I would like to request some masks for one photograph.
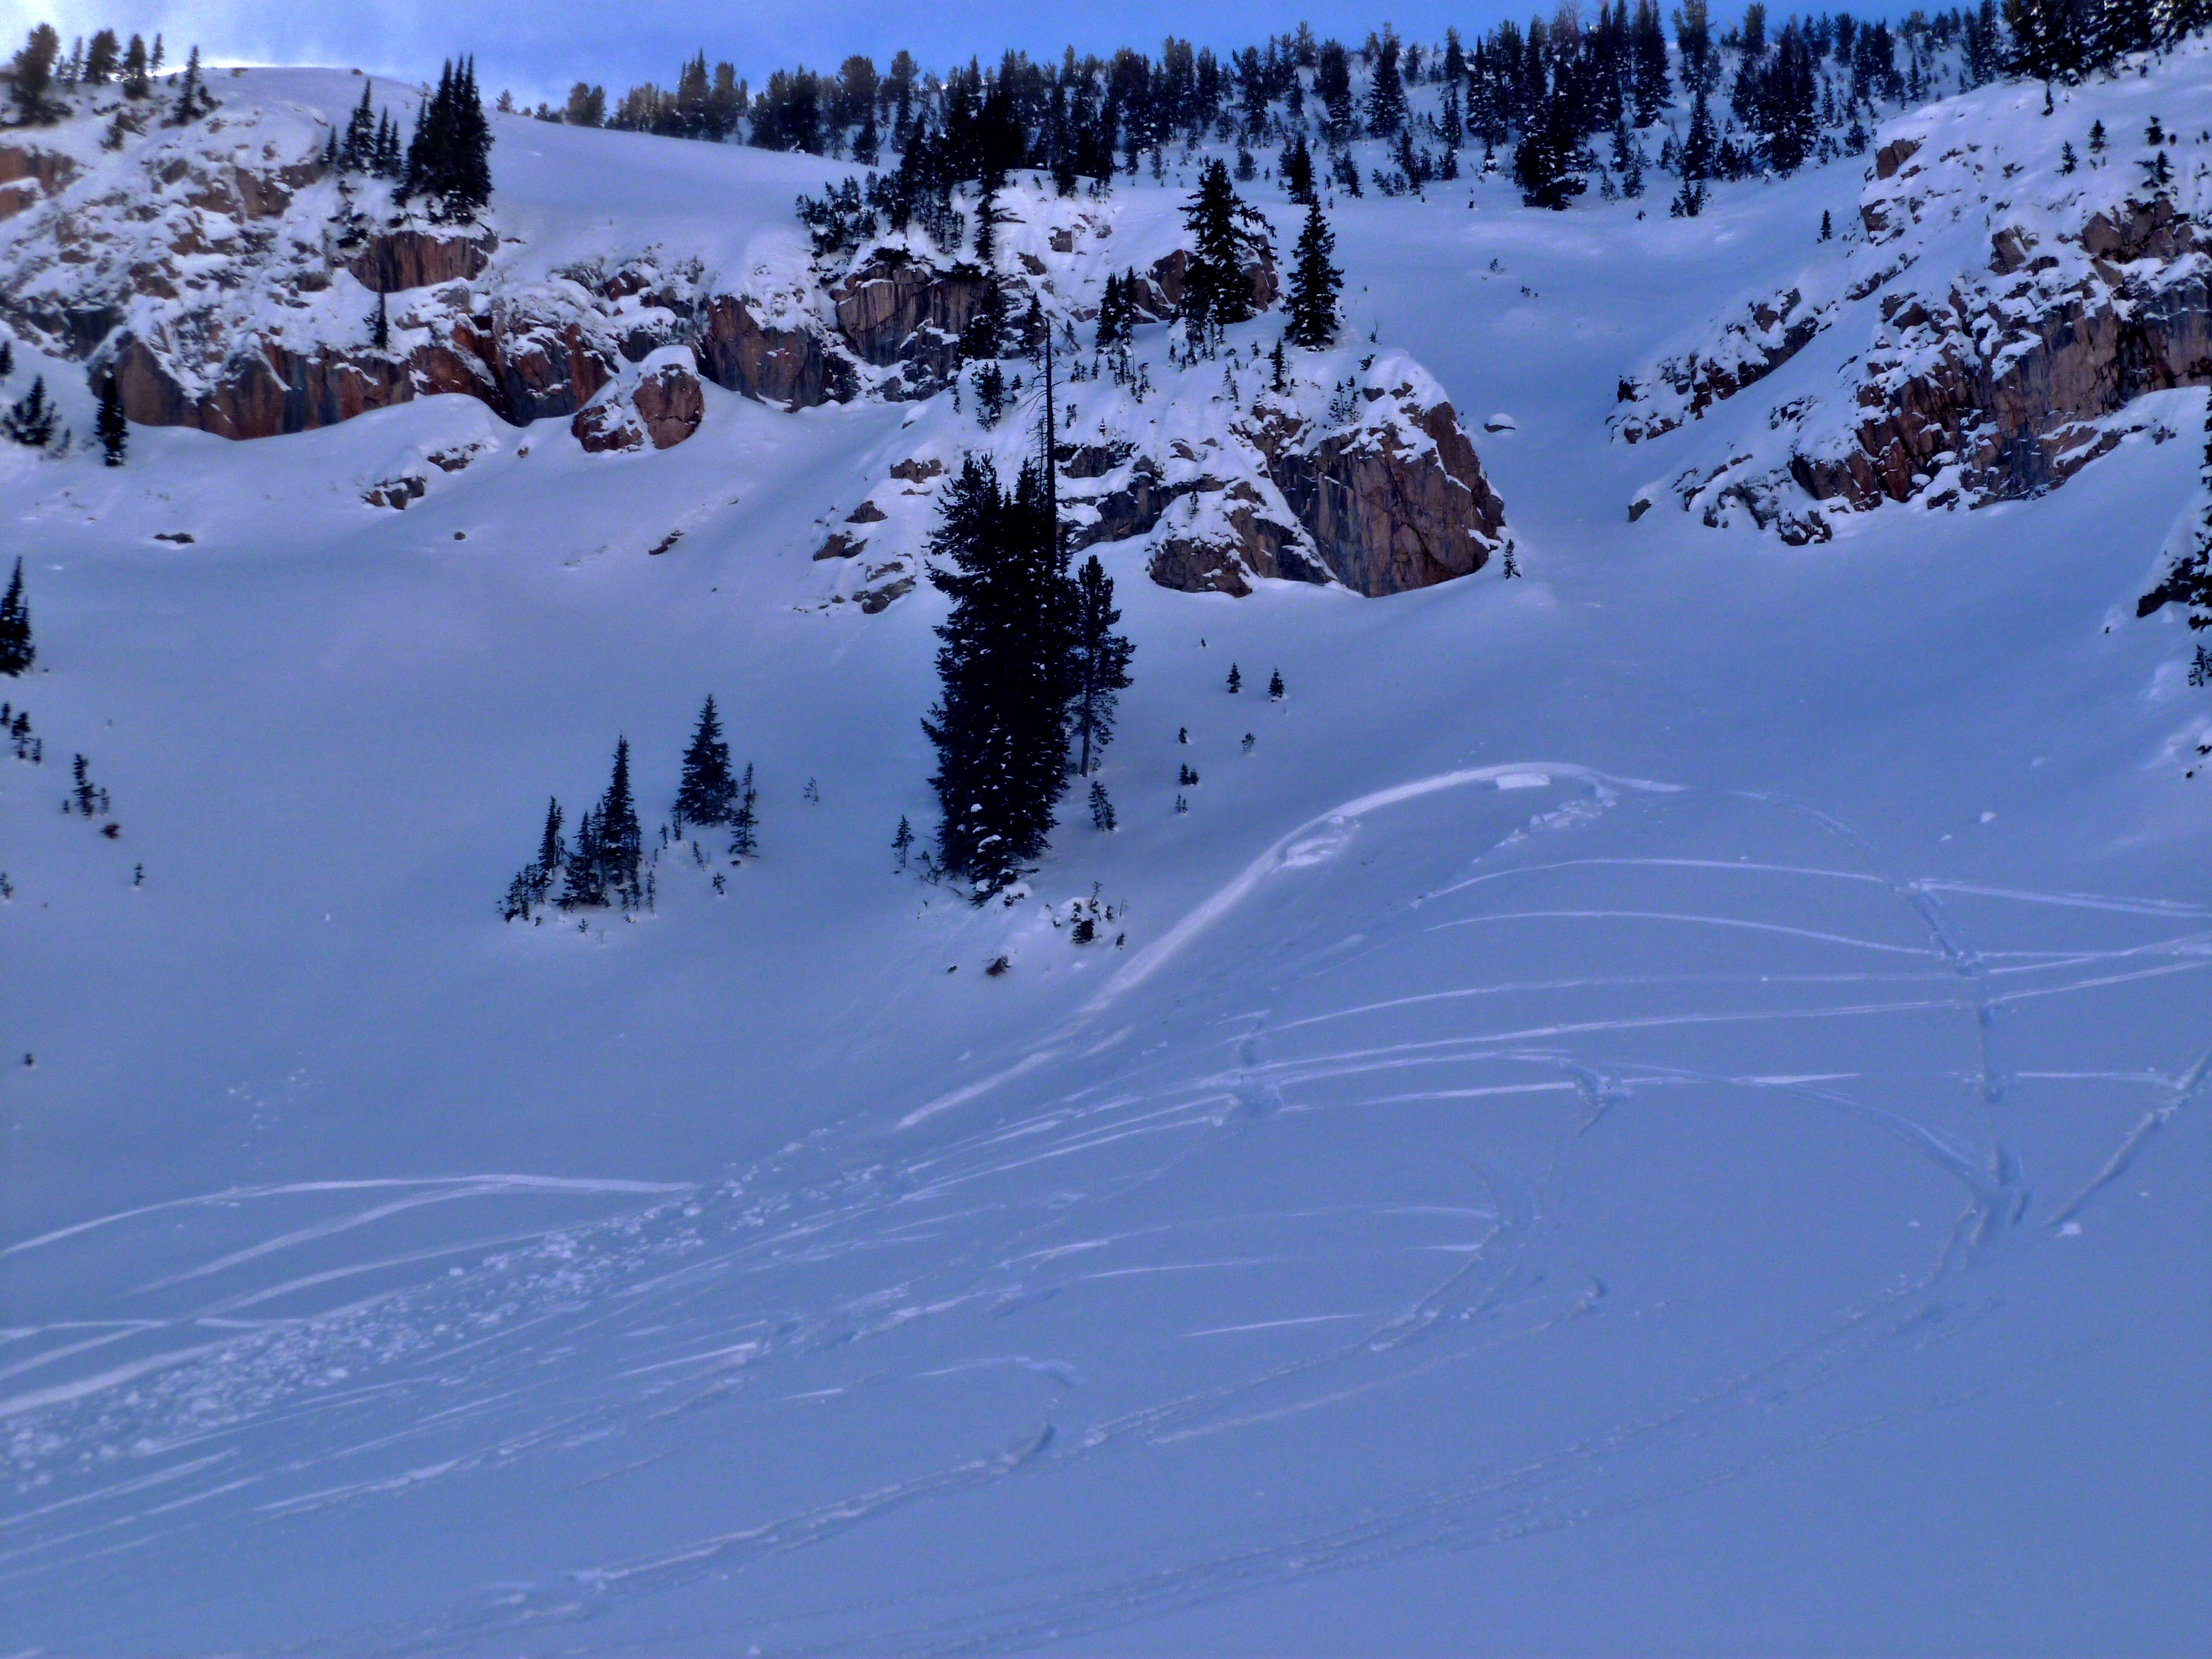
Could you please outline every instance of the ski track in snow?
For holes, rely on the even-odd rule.
[[[812,1174],[764,1169],[711,1192],[684,1182],[558,1181],[510,1176],[244,1187],[97,1218],[5,1246],[7,1255],[52,1256],[177,1216],[221,1215],[238,1237],[173,1271],[117,1283],[100,1316],[0,1332],[0,1379],[39,1382],[0,1398],[19,1484],[0,1527],[0,1595],[52,1595],[222,1510],[248,1535],[338,1508],[400,1501],[544,1459],[654,1435],[673,1420],[864,1387],[918,1327],[955,1355],[1034,1308],[1110,1283],[1299,1268],[1310,1252],[1218,1248],[1319,1212],[1206,1211],[1132,1229],[1112,1222],[1149,1187],[1346,1108],[1437,1110],[1524,1100],[1553,1114],[1534,1160],[1476,1158],[1456,1206],[1336,1206],[1373,1242],[1334,1261],[1400,1291],[1389,1312],[1300,1311],[1184,1331],[1202,1338],[1302,1334],[1296,1354],[1224,1358],[1189,1387],[1094,1415],[1082,1366],[1047,1353],[969,1356],[911,1371],[931,1383],[1010,1370],[1053,1384],[1001,1441],[899,1479],[489,1596],[426,1621],[356,1630],[326,1650],[428,1653],[568,1640],[555,1632],[1003,1481],[1073,1480],[1081,1468],[1349,1411],[1611,1318],[1606,1282],[1559,1248],[1575,1213],[1577,1157],[1605,1122],[1678,1094],[1771,1099],[1870,1124],[1952,1185],[1959,1211],[1903,1281],[1866,1285],[1829,1320],[1644,1410],[1355,1505],[1290,1513],[1231,1543],[1143,1561],[1124,1553],[977,1588],[957,1613],[926,1598],[846,1613],[860,1634],[835,1635],[827,1609],[760,1631],[780,1652],[1001,1653],[1078,1631],[1098,1632],[1296,1576],[1508,1541],[1724,1484],[2000,1381],[1972,1358],[1833,1406],[1833,1380],[1983,1319],[2002,1319],[2005,1294],[1970,1272],[1993,1255],[2019,1276],[2204,1089],[2207,1058],[2170,1079],[2151,1068],[2007,1069],[1996,1010],[2212,966],[2201,929],[2103,947],[2014,951],[2062,982],[2003,994],[1938,893],[2186,925],[2201,908],[1918,882],[1884,870],[1846,825],[1819,822],[1874,866],[1864,872],[1699,859],[1529,860],[1398,901],[1401,941],[1499,927],[1720,929],[1850,960],[1868,950],[1929,961],[1912,973],[1752,971],[1531,978],[1317,1007],[1232,1039],[1203,1038],[1016,1103],[1008,1085],[1054,1076],[1097,1015],[1127,1004],[1176,957],[1191,957],[1262,882],[1312,881],[1331,864],[1288,856],[1321,830],[1530,765],[1449,774],[1361,798],[1294,830],[1169,929],[1052,1039],[899,1119],[905,1152],[872,1136],[806,1154]],[[2121,1083],[2160,1093],[2072,1199],[2023,1236],[2031,1196],[2006,1127],[2014,1090],[2038,1082]],[[1672,1027],[1844,1021],[1864,1030],[1858,1069],[1713,1073],[1621,1047]],[[1438,915],[1504,882],[1557,881],[1657,865],[1707,884],[1714,908],[1685,911],[1575,905]],[[1940,1123],[1861,1096],[1870,1083],[1910,1080],[1883,1062],[1889,1023],[1932,1016],[1967,1037],[1972,1066],[1920,1086],[1965,1089],[1975,1109]],[[1810,884],[1873,884],[1917,944],[1727,911],[1729,884],[1747,873]],[[1790,1006],[1727,1006],[1452,1029],[1467,999],[1629,998],[1781,994]],[[1018,1185],[1052,1165],[1082,1166],[1087,1189],[1041,1215]],[[375,1239],[447,1211],[474,1235],[396,1251]],[[237,1316],[381,1273],[391,1282],[336,1304]],[[1442,1019],[1443,1034],[1344,1043],[1348,1027]],[[1850,994],[1870,977],[1925,987],[1925,994],[1866,1000]],[[1474,1076],[1431,1089],[1392,1085],[1410,1066]],[[1640,787],[1546,762],[1594,794]],[[950,1133],[935,1126],[994,1098],[1000,1116]],[[611,1481],[659,1463],[660,1449],[590,1477]],[[283,1264],[351,1248],[360,1255],[301,1273]],[[1417,1261],[1441,1249],[1457,1263],[1425,1280]],[[489,1235],[504,1211],[544,1218]],[[562,1223],[547,1207],[597,1206]]]

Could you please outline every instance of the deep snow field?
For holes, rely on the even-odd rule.
[[[0,1653],[2185,1653],[2212,1643],[2211,778],[2183,776],[2212,699],[2185,686],[2182,619],[2133,616],[2197,489],[2203,392],[2160,393],[2145,429],[2049,497],[1970,511],[1885,507],[1809,548],[1629,502],[1679,452],[1608,441],[1617,380],[1846,246],[1814,241],[1821,211],[1854,220],[1860,163],[1719,190],[1703,219],[1621,203],[1528,212],[1502,180],[1335,205],[1351,332],[1417,356],[1468,420],[1522,566],[1388,599],[1273,582],[1242,601],[1153,586],[1139,544],[1103,548],[1138,653],[1105,772],[1121,828],[1094,833],[1074,797],[1027,900],[982,908],[891,867],[895,824],[931,825],[922,714],[943,599],[926,586],[876,617],[833,605],[821,535],[920,441],[1018,446],[934,403],[775,411],[713,388],[699,435],[665,453],[585,455],[559,421],[519,431],[456,397],[255,443],[137,428],[128,467],[0,457],[4,550],[23,552],[40,665],[0,693],[31,712],[46,764],[0,759]],[[708,690],[761,781],[763,855],[727,878],[664,855],[652,915],[525,927],[495,914],[553,792],[580,810],[627,733],[655,840],[692,718]],[[525,239],[720,237],[732,259],[795,243],[790,193],[842,165],[500,119],[495,213]],[[366,483],[458,441],[492,448],[401,514],[361,504]],[[57,811],[74,752],[111,793],[118,839]],[[1127,942],[1076,947],[1049,912],[1097,886]],[[1129,238],[1165,235],[1181,191],[1117,185]],[[283,94],[344,106],[358,82],[291,72]]]

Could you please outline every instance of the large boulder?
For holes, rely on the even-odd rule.
[[[842,391],[849,395],[837,372],[841,367],[817,333],[804,328],[763,327],[745,299],[729,294],[715,294],[704,302],[696,347],[702,371],[723,388],[794,410],[829,402]]]

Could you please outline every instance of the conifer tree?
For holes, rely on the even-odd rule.
[[[18,556],[3,599],[0,599],[0,673],[13,677],[27,673],[35,662],[36,653],[23,579],[22,560]],[[28,720],[17,716],[18,738],[28,732]]]
[[[1249,284],[1243,274],[1243,265],[1272,246],[1263,216],[1237,197],[1225,165],[1216,157],[1201,168],[1199,185],[1185,207],[1185,223],[1194,242],[1186,271],[1182,315],[1194,327],[1218,326],[1246,320],[1254,313]]]
[[[1514,153],[1513,172],[1525,205],[1561,211],[1588,186],[1579,170],[1584,161],[1584,148],[1570,98],[1555,90],[1539,116],[1523,134]]]
[[[1116,815],[1103,781],[1093,780],[1089,791],[1089,807],[1094,828],[1103,832],[1109,832],[1116,829]]]
[[[948,491],[940,523],[930,541],[930,579],[954,603],[939,629],[940,696],[922,724],[938,754],[938,770],[931,781],[940,806],[939,860],[945,871],[969,877],[979,901],[1011,883],[1044,848],[1066,779],[1066,708],[1072,690],[1066,557],[1055,528],[1041,467],[1025,463],[1011,493],[1001,490],[993,463],[971,453]]]
[[[1399,131],[1407,119],[1406,101],[1399,64],[1401,47],[1393,31],[1386,25],[1379,40],[1370,40],[1373,60],[1367,103],[1368,130],[1376,137],[1388,137]]]
[[[1279,166],[1279,174],[1291,201],[1309,205],[1316,204],[1313,160],[1302,125],[1284,149]]]
[[[1121,617],[1114,602],[1114,584],[1094,552],[1079,569],[1075,585],[1075,620],[1073,662],[1076,685],[1072,726],[1079,750],[1077,775],[1088,776],[1114,735],[1118,692],[1132,684],[1127,670],[1134,648],[1129,638],[1114,631]]]
[[[1273,701],[1281,701],[1285,694],[1285,687],[1279,668],[1272,672],[1267,690],[1269,698]]]
[[[566,848],[562,836],[562,814],[556,798],[549,797],[549,805],[535,866],[540,874],[541,893],[566,860]]]
[[[1332,343],[1336,334],[1338,299],[1341,288],[1341,272],[1333,264],[1334,235],[1317,204],[1310,204],[1297,246],[1286,304],[1287,333],[1292,344],[1319,350]]]
[[[179,126],[186,125],[214,108],[213,100],[207,93],[201,78],[198,49],[195,44],[190,50],[186,69],[182,77],[175,106],[167,124]]]
[[[639,867],[642,855],[642,832],[635,811],[629,776],[629,747],[624,736],[618,738],[610,784],[596,815],[600,855],[608,884],[621,890],[627,902],[634,902],[638,890]]]
[[[604,906],[607,901],[603,850],[596,810],[586,809],[577,826],[575,841],[566,865],[566,880],[561,902],[563,908]]]
[[[361,100],[350,115],[337,157],[340,169],[350,172],[367,171],[374,157],[374,131],[371,100],[373,83],[365,79]]]
[[[738,784],[734,807],[729,820],[732,834],[728,850],[732,860],[758,855],[757,797],[752,764],[748,763]]]
[[[128,441],[128,424],[125,416],[118,378],[111,373],[101,387],[95,430],[103,447],[105,465],[118,468],[125,464]]]
[[[52,120],[60,106],[49,104],[47,94],[53,84],[54,69],[60,46],[58,34],[51,24],[40,23],[30,29],[26,45],[17,52],[11,64],[11,93],[19,125],[43,125]]]
[[[907,817],[902,813],[891,845],[897,858],[897,869],[902,872],[908,868],[909,856],[915,837]]]
[[[488,204],[492,190],[488,156],[492,141],[477,86],[472,58],[444,64],[436,92],[418,106],[416,131],[408,146],[398,200],[403,203],[417,197],[429,198],[434,222],[466,222]]]
[[[370,331],[370,343],[373,349],[379,350],[388,349],[390,343],[390,333],[386,295],[380,289],[377,295],[375,309],[368,319]]]
[[[0,417],[0,428],[12,441],[28,447],[43,448],[52,441],[58,421],[58,412],[46,393],[42,375],[35,377],[30,389],[11,405],[4,417]]]
[[[1237,695],[1241,693],[1242,682],[1241,669],[1233,661],[1226,680],[1226,689],[1230,695]]]
[[[712,694],[705,699],[691,741],[684,755],[675,809],[678,822],[712,826],[727,823],[737,807],[738,787],[732,772],[729,746],[724,738]]]

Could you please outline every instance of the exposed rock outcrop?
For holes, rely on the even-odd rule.
[[[1729,424],[1689,454],[1668,488],[1709,524],[1726,524],[1737,508],[1792,543],[1827,538],[1831,514],[1923,498],[1934,505],[1978,504],[2054,489],[2140,424],[2128,410],[2143,394],[2212,382],[2212,184],[2170,161],[2096,162],[2087,137],[2092,121],[2120,122],[2094,82],[2051,122],[2020,123],[2015,90],[1989,88],[1901,123],[1881,143],[1859,207],[1863,240],[1824,258],[1787,291],[1722,322],[1706,343],[1624,383],[1613,434],[1626,441],[1649,441],[1712,416],[1729,400],[1773,377],[1776,403]],[[2175,98],[2197,95],[2212,51],[2197,40],[2174,54]]]
[[[356,280],[371,291],[386,294],[477,278],[486,270],[497,247],[497,236],[488,228],[471,233],[447,233],[409,226],[375,234],[346,266]]]

